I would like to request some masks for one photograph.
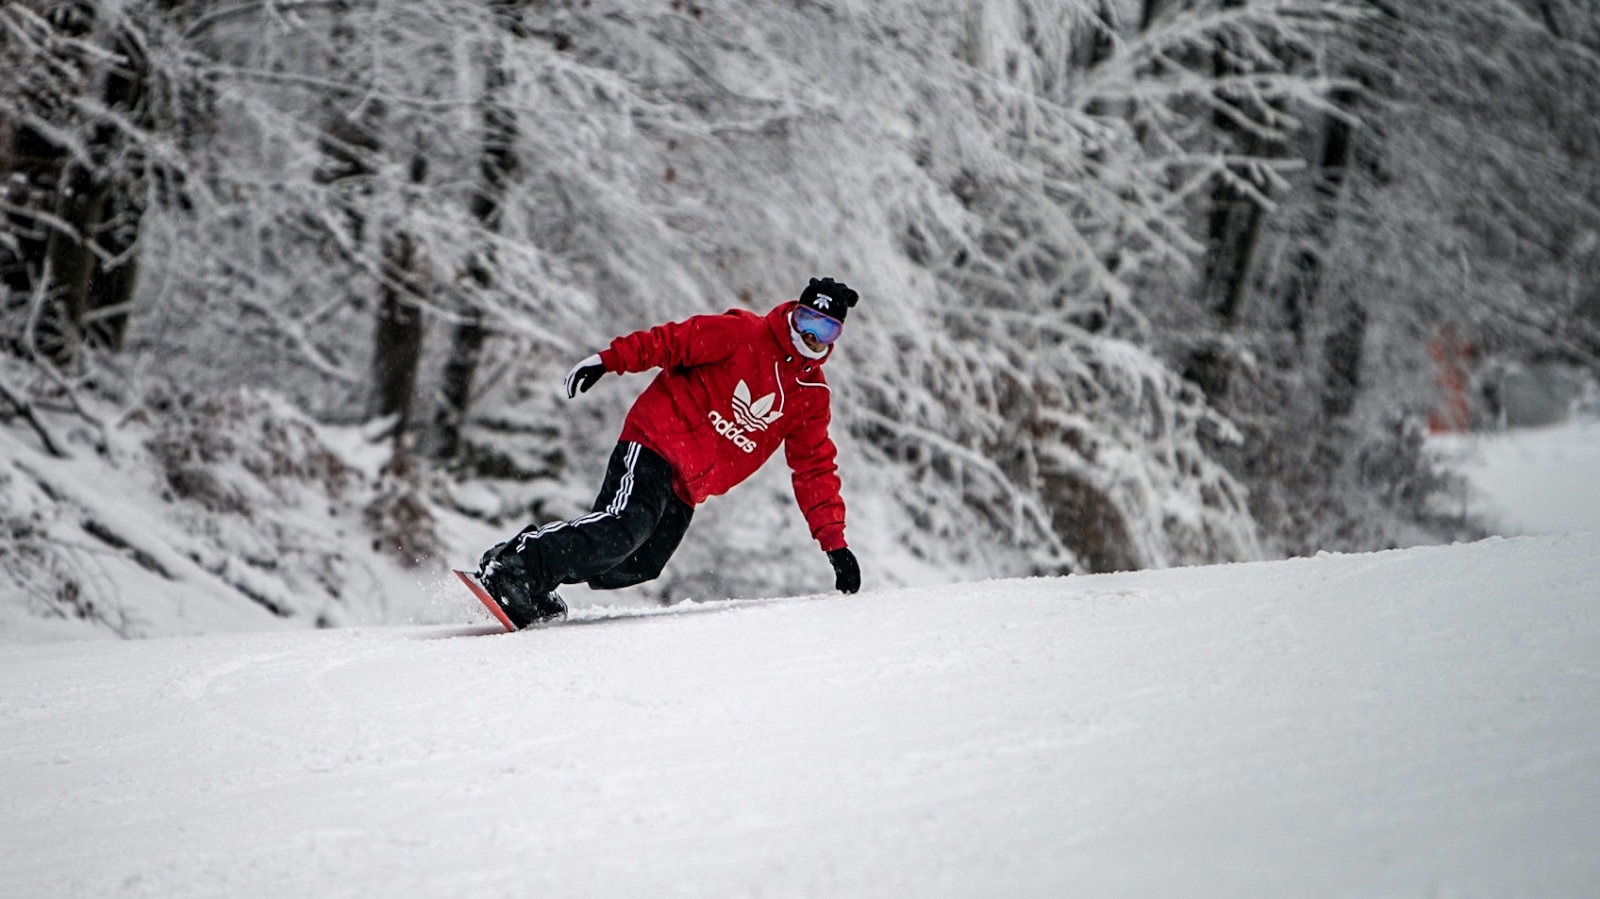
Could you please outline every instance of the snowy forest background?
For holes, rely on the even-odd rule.
[[[561,374],[618,333],[733,306],[764,311],[821,275],[844,279],[863,295],[829,370],[850,531],[870,588],[908,580],[1112,570],[1370,549],[1476,535],[1423,446],[1427,428],[1491,427],[1596,405],[1600,325],[1600,4],[1590,0],[816,0],[569,0],[8,0],[0,10],[0,496],[0,631],[52,619],[131,636],[234,622],[196,609],[229,601],[294,626],[414,615],[397,597],[527,523],[585,511],[639,379],[608,379],[575,403],[558,396]],[[641,600],[796,594],[830,584],[776,462],[749,484],[701,508],[685,548]],[[129,600],[143,582],[183,595],[182,628]]]

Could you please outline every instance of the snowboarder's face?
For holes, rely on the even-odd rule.
[[[794,311],[792,320],[794,327],[809,350],[819,352],[838,338],[842,331],[842,322],[807,306],[797,306]]]

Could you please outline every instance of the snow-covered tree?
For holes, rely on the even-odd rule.
[[[1220,458],[1252,488],[1252,509],[1279,551],[1366,547],[1404,541],[1429,522],[1424,497],[1438,484],[1419,448],[1422,423],[1439,402],[1433,353],[1469,343],[1478,359],[1555,360],[1595,370],[1591,272],[1600,244],[1595,216],[1595,92],[1572,89],[1595,80],[1594,48],[1579,41],[1582,4],[1448,3],[1372,4],[1368,15],[1323,50],[1337,103],[1305,136],[1315,141],[1300,152],[1310,165],[1265,198],[1254,266],[1232,319],[1221,320],[1209,309],[1167,304],[1156,329],[1170,359],[1199,348],[1237,375],[1209,396],[1247,435],[1240,447],[1219,449]]]
[[[1417,367],[1387,347],[1437,317],[1425,298],[1467,295],[1497,329],[1592,356],[1592,331],[1560,334],[1547,322],[1593,307],[1593,287],[1574,274],[1594,255],[1591,168],[1577,172],[1580,200],[1553,197],[1551,171],[1592,153],[1592,109],[1551,85],[1592,73],[1594,30],[1578,2],[1389,5],[1371,0],[958,0],[786,2],[366,0],[302,3],[19,0],[0,9],[0,57],[28,77],[0,84],[8,228],[0,236],[8,352],[40,367],[39,392],[120,384],[124,421],[156,384],[206,392],[267,383],[322,421],[391,420],[400,453],[372,521],[428,529],[415,503],[440,502],[498,521],[579,511],[633,389],[612,385],[568,406],[551,402],[558,373],[617,333],[732,305],[763,310],[822,274],[849,281],[864,297],[830,370],[849,501],[874,528],[853,542],[906,549],[951,569],[995,573],[1158,566],[1391,540],[1392,527],[1354,527],[1396,480],[1417,479],[1415,435],[1400,416]],[[759,520],[764,540],[744,543],[763,482],[696,524],[712,532],[662,591],[793,589],[776,547],[803,538],[796,516]],[[65,355],[42,342],[53,320],[73,347],[91,323],[115,323],[117,357]],[[101,311],[57,299],[72,254],[99,267]],[[75,221],[85,193],[62,187],[77,173],[116,186],[98,224]],[[1507,207],[1488,227],[1441,220],[1438,197]],[[1450,145],[1473,147],[1477,193],[1449,186],[1461,174],[1437,155]],[[1499,78],[1528,89],[1512,116],[1485,113]],[[1486,54],[1470,49],[1478,28],[1508,26],[1511,39]],[[407,447],[448,462],[451,481],[416,466]],[[1559,149],[1534,136],[1556,123]],[[1546,204],[1507,201],[1542,189]]]

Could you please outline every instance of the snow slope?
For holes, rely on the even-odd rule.
[[[1577,418],[1550,427],[1436,436],[1429,443],[1443,462],[1466,477],[1470,491],[1466,499],[1468,510],[1499,534],[1553,534],[1590,531],[1600,532],[1600,419]]]
[[[191,637],[0,648],[0,893],[9,896],[1344,896],[1594,896],[1600,873],[1600,535],[1547,537],[1233,566],[916,588],[840,597],[682,605],[661,611],[591,609],[568,625],[505,636],[479,624]],[[463,594],[461,621],[477,616]]]

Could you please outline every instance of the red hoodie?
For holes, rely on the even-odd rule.
[[[620,439],[641,444],[667,460],[673,468],[675,492],[691,506],[727,491],[754,473],[783,444],[797,501],[815,538],[825,552],[844,547],[844,509],[835,459],[837,450],[828,435],[830,392],[821,370],[822,360],[808,359],[795,350],[787,317],[798,301],[787,301],[764,316],[736,309],[720,315],[700,315],[616,338],[599,356],[608,371],[618,373],[663,369],[636,401],[624,424]]]

